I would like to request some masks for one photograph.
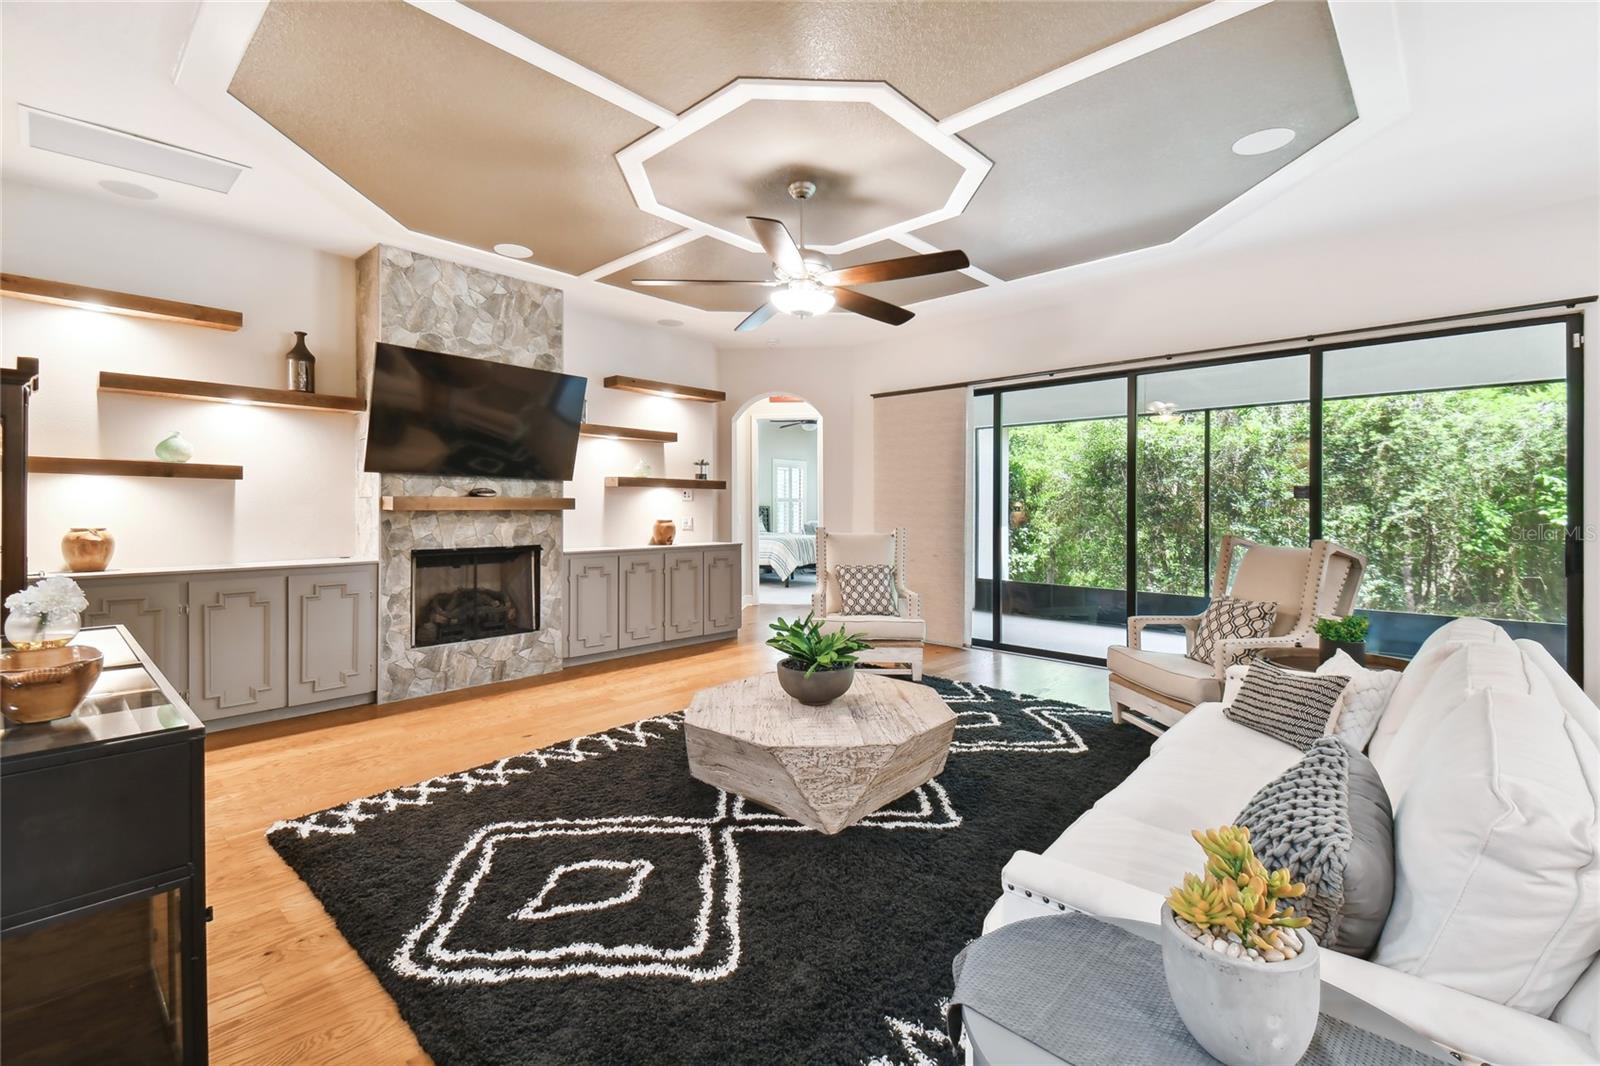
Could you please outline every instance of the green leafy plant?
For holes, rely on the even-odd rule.
[[[1346,618],[1319,618],[1314,624],[1314,629],[1323,640],[1339,643],[1364,643],[1370,624],[1369,618],[1363,615],[1352,615]]]
[[[780,618],[769,626],[777,634],[766,641],[768,645],[784,653],[795,668],[805,668],[805,676],[809,678],[817,670],[832,670],[855,665],[857,652],[870,649],[871,645],[859,636],[848,633],[843,628],[827,633],[822,632],[823,624],[810,613],[802,621],[790,621]]]
[[[1244,945],[1262,951],[1273,951],[1292,956],[1293,952],[1279,937],[1278,929],[1300,929],[1310,924],[1310,919],[1296,915],[1292,905],[1280,910],[1281,901],[1305,895],[1306,885],[1293,882],[1287,869],[1268,871],[1254,854],[1248,827],[1226,826],[1207,831],[1194,830],[1192,834],[1208,856],[1203,877],[1188,873],[1182,885],[1173,887],[1167,900],[1176,916],[1201,930],[1223,936],[1232,932]]]

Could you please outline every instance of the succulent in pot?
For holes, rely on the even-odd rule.
[[[1169,993],[1186,1027],[1207,1052],[1229,1066],[1291,1066],[1303,1057],[1317,1026],[1321,994],[1319,949],[1306,927],[1311,922],[1282,901],[1303,897],[1307,886],[1293,882],[1287,869],[1268,871],[1254,854],[1248,827],[1228,826],[1192,834],[1207,855],[1203,875],[1189,874],[1168,896],[1161,913],[1163,960]]]
[[[1365,615],[1352,615],[1344,618],[1325,617],[1317,619],[1313,626],[1320,639],[1320,660],[1325,661],[1342,650],[1358,664],[1365,665],[1366,640],[1371,620]]]
[[[776,634],[765,642],[787,656],[778,665],[777,674],[781,687],[793,698],[807,704],[824,704],[843,695],[852,684],[857,652],[871,648],[865,640],[840,628],[824,633],[822,623],[809,612],[803,621],[788,621],[779,617],[770,627]]]

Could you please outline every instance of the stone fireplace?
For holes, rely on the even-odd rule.
[[[506,497],[560,496],[560,482],[358,473],[357,527],[360,551],[379,559],[378,678],[380,703],[560,670],[565,620],[562,580],[562,522],[559,512],[475,510],[387,511],[380,508],[383,496],[464,496],[469,489],[487,485]],[[562,370],[562,292],[544,286],[381,245],[358,260],[358,385],[369,399],[374,346],[379,341],[553,371]],[[363,421],[356,454],[364,455],[366,427]]]

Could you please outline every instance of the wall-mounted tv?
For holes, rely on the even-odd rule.
[[[364,469],[370,472],[468,477],[564,480],[572,477],[586,384],[582,377],[384,343],[377,343]]]

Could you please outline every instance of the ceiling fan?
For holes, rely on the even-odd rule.
[[[793,420],[777,421],[776,425],[778,429],[799,428],[806,432],[815,432],[817,428],[817,422],[813,419],[791,419]]]
[[[825,255],[804,246],[804,203],[816,193],[815,183],[801,180],[788,185],[788,194],[800,204],[800,242],[796,242],[782,221],[759,217],[746,217],[752,230],[773,263],[774,281],[678,279],[634,279],[631,284],[641,287],[668,287],[697,285],[752,286],[773,289],[768,299],[734,328],[739,332],[755,329],[779,312],[803,318],[826,313],[835,307],[892,325],[901,325],[915,316],[913,312],[847,287],[930,275],[963,269],[971,265],[965,253],[958,250],[913,255],[835,269]]]

